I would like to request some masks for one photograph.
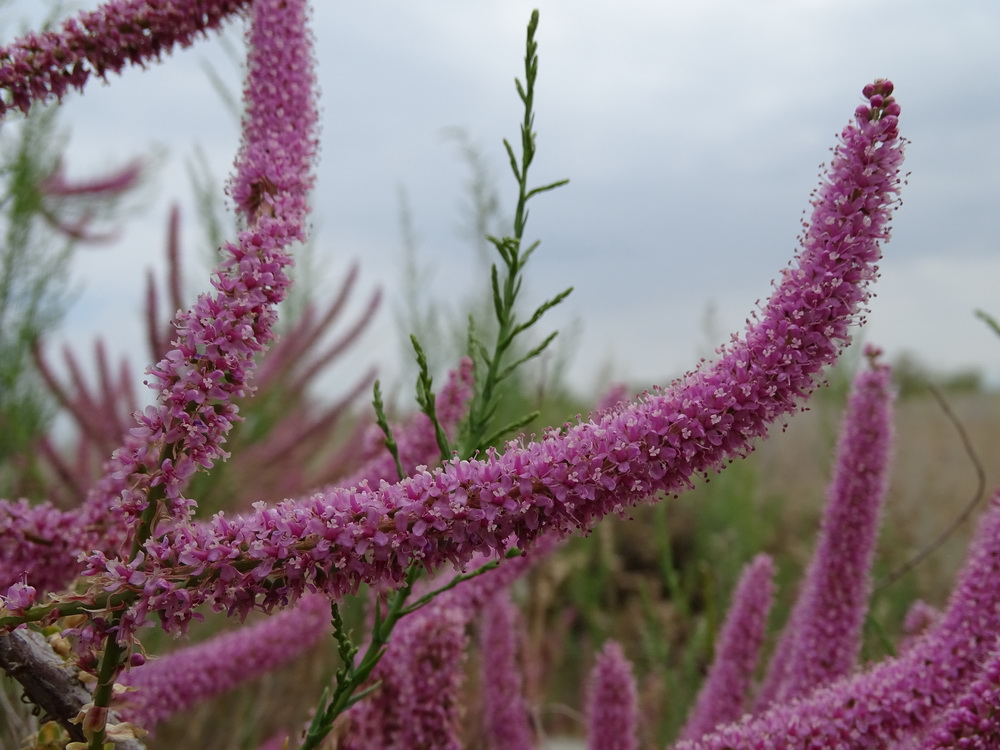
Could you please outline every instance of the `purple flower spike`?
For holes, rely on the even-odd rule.
[[[536,744],[529,713],[522,688],[522,676],[518,661],[518,637],[521,633],[520,613],[512,602],[508,591],[504,590],[488,601],[483,609],[480,626],[480,639],[483,658],[484,708],[483,730],[488,747],[494,750],[531,750]]]
[[[729,459],[750,453],[755,439],[766,434],[769,424],[795,409],[797,400],[815,388],[823,367],[836,359],[868,297],[867,282],[873,279],[899,186],[902,151],[895,119],[875,110],[844,130],[827,177],[814,197],[812,221],[802,238],[803,250],[742,340],[735,339],[714,364],[692,372],[665,391],[658,391],[588,422],[550,431],[539,441],[509,443],[505,453],[448,463],[439,470],[418,473],[400,483],[329,490],[305,499],[284,502],[236,519],[218,516],[207,524],[185,526],[169,532],[150,548],[148,561],[167,572],[185,564],[204,581],[181,601],[172,591],[156,592],[148,603],[152,611],[165,607],[179,614],[202,599],[235,611],[287,601],[313,582],[336,599],[365,582],[378,585],[400,582],[414,559],[435,570],[448,562],[463,566],[477,553],[492,557],[513,537],[525,546],[545,532],[566,533],[591,526],[603,516],[642,502],[659,492],[676,493],[688,487],[694,475],[719,470]],[[284,575],[281,585],[264,584],[259,575],[266,561],[273,561],[272,575]]]
[[[460,749],[461,687],[464,672],[463,657],[467,641],[466,628],[471,612],[464,606],[452,606],[456,598],[445,595],[403,619],[396,628],[386,652],[370,678],[380,683],[372,695],[349,710],[347,727],[339,745],[344,750],[407,750],[411,748]]]
[[[897,649],[900,654],[916,643],[923,634],[936,625],[941,616],[941,611],[921,600],[916,600],[911,605],[904,619],[903,626],[903,636]]]
[[[286,250],[292,242],[303,239],[308,193],[313,180],[310,170],[316,147],[311,41],[307,29],[307,7],[304,0],[260,0],[254,4],[248,36],[250,46],[242,145],[231,187],[249,227],[223,248],[225,259],[211,281],[216,294],[201,296],[190,310],[175,318],[176,337],[163,360],[148,370],[147,384],[157,392],[159,403],[136,415],[139,426],[131,431],[130,443],[117,453],[88,503],[101,513],[112,501],[128,524],[146,508],[148,491],[159,486],[167,502],[167,513],[177,519],[186,518],[195,503],[181,494],[188,480],[198,469],[207,469],[228,455],[222,446],[238,414],[234,400],[252,393],[251,377],[255,358],[274,339],[275,305],[283,299],[290,282],[285,269],[292,261]],[[92,557],[91,568],[103,566],[100,553]]]
[[[998,492],[980,522],[979,530],[945,612],[937,623],[898,658],[880,662],[866,671],[818,688],[802,698],[774,704],[763,713],[714,730],[698,740],[679,743],[674,750],[811,750],[821,748],[860,750],[897,747],[896,742],[907,741],[906,748],[914,747],[910,738],[919,737],[968,691],[996,647],[1000,624],[1000,496]]]
[[[718,639],[715,658],[692,711],[680,735],[680,739],[693,739],[701,736],[720,724],[737,720],[744,711],[747,693],[751,683],[765,634],[768,614],[772,603],[774,567],[770,556],[760,554],[746,566],[734,593],[726,619]]]
[[[631,665],[626,658],[622,647],[614,641],[608,641],[599,655],[591,672],[587,698],[588,750],[637,750],[639,746],[637,734],[638,714],[637,691]]]
[[[252,223],[263,215],[274,216],[300,233],[308,208],[307,197],[313,183],[311,168],[317,149],[315,130],[317,118],[312,42],[308,29],[308,4],[302,0],[283,2],[262,2],[253,3],[252,20],[247,36],[250,51],[244,96],[245,110],[242,122],[243,142],[235,161],[236,168],[229,190],[238,210]]]
[[[150,661],[123,674],[120,682],[138,689],[125,694],[127,702],[120,709],[122,715],[139,726],[149,729],[172,716],[292,661],[316,645],[329,631],[330,609],[329,599],[321,595],[310,595],[302,598],[296,606],[272,616],[265,621],[226,633],[196,645],[180,649],[158,659]]]
[[[836,468],[823,517],[819,541],[774,663],[762,690],[762,701],[790,699],[848,673],[855,667],[870,590],[870,573],[884,497],[887,489],[892,430],[892,397],[890,369],[876,362],[878,352],[870,348],[866,350],[873,369],[861,372],[855,379],[841,431]]]
[[[82,90],[92,74],[105,78],[108,72],[118,73],[125,67],[156,59],[173,47],[190,45],[198,35],[218,27],[225,18],[235,14],[249,4],[249,0],[112,0],[95,11],[83,12],[62,22],[59,31],[33,32],[0,49],[0,93],[0,120],[11,107],[27,113],[33,101],[59,99],[71,88]]]
[[[463,657],[467,643],[466,628],[469,616],[463,609],[451,607],[429,608],[426,617],[419,619],[414,627],[407,628],[406,632],[412,639],[405,645],[407,678],[399,691],[399,713],[403,720],[395,748],[434,748],[442,750],[461,750],[461,687],[464,674]]]
[[[1000,705],[1000,641],[979,675],[964,694],[945,711],[926,734],[926,740],[919,746],[920,750],[953,750],[958,747],[964,750],[993,750],[1000,747],[1000,715],[997,710]]]

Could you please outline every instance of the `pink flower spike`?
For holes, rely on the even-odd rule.
[[[910,738],[919,737],[970,688],[996,647],[1000,621],[1000,492],[996,493],[980,521],[979,528],[949,602],[939,621],[899,657],[878,663],[866,671],[819,687],[801,698],[774,703],[762,713],[716,729],[697,740],[678,743],[673,750],[729,750],[747,748],[758,750],[812,750],[816,748],[848,748],[852,750],[883,748],[914,748]]]
[[[257,356],[274,339],[275,307],[284,297],[290,282],[285,269],[292,262],[286,248],[303,237],[308,191],[312,184],[311,166],[316,147],[313,60],[305,0],[260,0],[254,3],[248,37],[250,43],[243,138],[234,184],[253,195],[254,205],[241,205],[249,226],[222,249],[227,256],[213,277],[214,295],[202,295],[189,310],[176,316],[173,348],[149,371],[147,384],[157,392],[159,404],[136,418],[140,426],[108,465],[106,475],[89,501],[103,511],[114,501],[126,523],[146,506],[124,507],[116,500],[128,486],[136,495],[162,484],[167,514],[181,520],[189,515],[194,504],[181,493],[195,470],[211,468],[215,462],[228,456],[222,445],[239,414],[234,400],[252,393],[251,377]],[[155,469],[149,466],[153,455],[168,453]]]
[[[95,11],[85,11],[63,21],[58,31],[33,32],[0,49],[0,120],[11,107],[27,113],[32,103],[60,99],[71,87],[81,91],[93,73],[103,78],[109,72],[118,73],[128,65],[141,65],[160,56],[175,46],[189,46],[199,34],[218,27],[224,19],[235,14],[249,4],[249,0],[112,0]]]
[[[120,709],[123,716],[134,723],[148,729],[206,700],[289,663],[312,648],[329,633],[330,601],[322,595],[310,595],[302,598],[296,606],[272,616],[265,620],[218,636],[193,646],[182,648],[130,670],[122,675],[121,682],[138,690],[124,694],[126,702]]]
[[[694,476],[719,470],[735,457],[746,455],[773,422],[795,410],[850,339],[849,327],[864,309],[900,184],[901,148],[895,117],[875,111],[844,129],[827,176],[814,197],[812,219],[803,236],[801,252],[741,340],[736,336],[716,361],[655,392],[590,421],[549,431],[540,440],[511,441],[502,455],[493,451],[469,461],[453,460],[438,470],[419,472],[399,483],[328,490],[232,518],[220,514],[205,523],[177,523],[146,544],[149,575],[171,581],[170,591],[141,592],[133,606],[138,613],[165,611],[167,628],[183,626],[194,607],[203,602],[234,612],[286,604],[314,585],[337,599],[367,583],[379,586],[398,584],[413,560],[434,571],[447,564],[466,565],[476,554],[495,558],[512,538],[525,549],[548,532],[561,536],[662,493],[675,494],[689,487]],[[233,379],[246,373],[254,330],[270,335],[271,308],[238,325],[221,311],[229,297],[205,299],[179,332],[186,349],[208,337],[213,347],[197,364],[209,367],[223,343],[238,350],[241,366],[225,370],[225,381],[190,366],[180,348],[170,353],[152,374],[161,383],[166,405],[141,417],[131,459],[111,470],[98,508],[106,510],[108,498],[125,497],[134,513],[142,509],[144,497],[124,480],[145,480],[135,467],[150,459],[151,448],[183,439],[189,462],[183,473],[222,454],[219,441],[234,414],[225,398],[184,413],[190,393],[243,392],[249,385]],[[237,269],[254,268],[249,279],[218,278],[220,293],[244,284],[254,300],[275,290],[285,256],[278,248],[292,229],[263,209],[257,227],[232,251]],[[177,470],[166,485],[176,519],[185,517],[188,501],[181,497]],[[255,205],[298,209],[299,199],[276,199],[266,188]],[[175,570],[197,562],[198,579],[178,579]],[[275,0],[255,4],[256,18],[268,19]],[[254,574],[264,560],[274,561],[267,581]],[[251,158],[258,149],[248,148],[242,163],[268,170]],[[104,570],[104,561],[97,555],[89,568],[96,574]],[[290,165],[299,148],[277,161]],[[240,184],[267,187],[241,175]],[[227,333],[216,343],[218,325]]]
[[[143,167],[140,161],[134,160],[124,167],[100,177],[74,183],[66,179],[63,166],[60,162],[51,174],[39,183],[38,189],[48,197],[90,196],[113,195],[122,193],[137,185],[142,175]]]
[[[300,231],[308,209],[307,196],[314,182],[310,171],[317,149],[315,126],[318,115],[315,98],[312,40],[308,30],[308,4],[302,0],[286,2],[258,2],[253,4],[252,21],[247,33],[249,47],[248,72],[244,91],[243,142],[235,161],[236,168],[229,190],[239,212],[251,223],[260,215],[278,216]]]
[[[380,683],[374,693],[366,700],[352,706],[348,713],[349,721],[340,745],[345,750],[372,750],[422,748],[457,750],[461,749],[461,686],[464,675],[463,658],[467,641],[466,628],[471,613],[465,606],[452,606],[456,598],[445,594],[400,621],[394,631],[386,652],[372,674],[371,681]]]
[[[857,374],[844,418],[834,478],[830,486],[817,547],[779,649],[779,656],[762,690],[770,699],[787,700],[851,672],[856,662],[870,590],[870,572],[883,502],[887,490],[892,431],[892,403],[891,376],[889,368],[876,362],[877,352],[867,349],[872,369]]]
[[[518,663],[519,637],[522,631],[520,613],[512,602],[508,591],[504,590],[485,603],[480,620],[480,636],[484,692],[483,732],[488,746],[493,750],[529,750],[537,744],[522,686],[522,674]]]
[[[1000,704],[1000,640],[998,640],[990,657],[977,677],[961,697],[950,705],[925,733],[925,741],[919,745],[920,750],[953,750],[958,747],[967,750],[989,750],[1000,747],[1000,714],[997,709]]]
[[[941,614],[940,610],[919,599],[912,603],[904,619],[903,626],[903,636],[897,648],[897,652],[902,653],[907,650],[918,641],[923,634],[931,629],[940,620]]]
[[[622,647],[614,641],[607,641],[600,653],[590,675],[587,698],[588,750],[637,750],[639,746],[637,732],[638,723],[637,692],[631,665],[626,658]]]
[[[717,641],[714,660],[694,706],[680,735],[680,739],[693,739],[701,736],[720,724],[737,720],[743,714],[747,697],[766,632],[767,618],[772,603],[774,567],[770,556],[762,554],[754,558],[745,568],[733,594],[729,610]]]

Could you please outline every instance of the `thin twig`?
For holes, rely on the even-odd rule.
[[[887,575],[874,589],[873,594],[880,592],[897,581],[916,567],[943,545],[971,516],[985,494],[986,486],[986,474],[982,463],[963,425],[948,404],[939,389],[928,383],[929,391],[957,432],[966,453],[973,465],[977,480],[976,490],[960,514],[934,540],[901,566]]]

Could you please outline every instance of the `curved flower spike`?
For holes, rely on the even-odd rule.
[[[196,600],[232,611],[285,603],[315,585],[336,599],[364,582],[380,585],[402,581],[407,565],[416,560],[433,570],[448,562],[465,565],[477,552],[494,557],[512,535],[523,546],[543,533],[586,529],[603,516],[642,502],[657,492],[676,493],[690,485],[693,476],[717,470],[734,457],[747,454],[772,423],[795,409],[797,400],[815,388],[823,370],[850,339],[848,330],[864,307],[899,188],[902,147],[890,97],[861,113],[843,132],[827,177],[813,198],[812,220],[802,238],[803,249],[741,341],[735,338],[714,364],[692,372],[671,386],[585,423],[548,432],[540,441],[510,443],[505,454],[449,463],[434,472],[422,472],[397,484],[332,490],[272,507],[258,506],[251,516],[231,518],[218,516],[206,525],[183,525],[147,545],[147,561],[174,583],[151,596],[146,604],[182,624]]]
[[[81,91],[93,73],[103,78],[109,72],[118,73],[125,67],[158,58],[175,46],[189,46],[199,34],[218,27],[223,20],[249,5],[249,0],[112,0],[94,11],[86,11],[63,21],[58,31],[32,32],[0,49],[0,95],[0,120],[11,107],[27,113],[32,103],[60,99],[71,86]]]
[[[286,270],[292,261],[287,248],[304,237],[308,194],[313,182],[311,167],[317,145],[314,133],[316,118],[312,49],[306,23],[308,9],[303,0],[265,0],[255,3],[248,37],[249,49],[243,138],[231,189],[248,226],[222,249],[225,257],[213,277],[214,295],[203,295],[174,321],[176,332],[172,348],[159,363],[148,370],[147,384],[157,392],[159,403],[136,415],[139,426],[131,431],[130,444],[116,453],[88,503],[104,513],[110,503],[126,520],[144,511],[150,491],[159,486],[170,516],[183,520],[195,503],[181,494],[193,472],[228,456],[222,445],[238,414],[234,400],[254,390],[250,382],[256,356],[274,339],[275,305],[283,299],[290,282]]]

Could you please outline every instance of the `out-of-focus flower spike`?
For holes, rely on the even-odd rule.
[[[248,0],[113,0],[93,11],[85,11],[63,21],[57,31],[31,32],[0,49],[0,119],[13,107],[27,113],[32,103],[59,99],[71,88],[82,90],[92,74],[104,78],[108,72],[118,73],[128,65],[142,64],[158,58],[176,46],[189,46],[199,34],[218,27],[224,19],[238,12],[249,4]]]
[[[171,208],[168,223],[166,250],[167,260],[167,285],[170,303],[174,311],[182,310],[184,306],[182,287],[181,256],[180,229],[181,217],[179,205],[174,204]],[[162,356],[163,350],[154,354],[154,358]]]
[[[122,414],[122,407],[132,403],[125,399],[112,374],[106,347],[102,339],[98,339],[95,343],[95,357],[98,369],[101,409],[106,418],[105,437],[113,440],[117,444],[130,426],[127,421],[129,414]]]
[[[373,694],[348,710],[346,728],[338,746],[346,750],[403,750],[407,748],[441,748],[445,750],[458,750],[460,746],[461,699],[459,694],[463,677],[463,658],[467,641],[466,628],[471,613],[463,606],[454,606],[455,596],[442,595],[419,610],[407,616],[397,625],[385,654],[372,673],[371,682],[378,685]]]
[[[623,383],[615,383],[609,387],[605,393],[600,399],[595,409],[595,414],[601,414],[627,402],[629,398],[629,390],[627,384]]]
[[[90,441],[105,457],[119,442],[124,430],[117,430],[122,404],[114,399],[108,400],[108,394],[101,393],[93,394],[84,377],[76,357],[68,346],[62,347],[63,358],[70,375],[71,391],[63,386],[56,377],[38,342],[32,348],[33,361],[48,391],[72,417],[75,425],[85,440]],[[98,351],[98,367],[100,368],[100,352]],[[112,409],[105,408],[109,402]]]
[[[292,455],[303,450],[315,455],[315,441],[329,436],[340,420],[358,400],[361,396],[370,391],[376,375],[372,370],[363,375],[349,391],[318,414],[299,415],[303,418],[282,420],[261,442],[249,446],[233,459],[234,464],[245,463],[249,465],[268,466],[282,464],[284,470],[296,462],[291,459]],[[290,492],[301,491],[304,486],[313,487],[330,479],[319,479],[315,482],[289,488]],[[289,492],[278,492],[276,496],[288,496]]]
[[[462,705],[461,690],[464,674],[463,660],[468,639],[466,633],[468,614],[460,608],[427,606],[425,616],[418,618],[412,626],[406,629],[406,648],[395,657],[404,660],[401,666],[406,676],[398,691],[399,715],[402,719],[395,748],[439,748],[443,750],[460,750]]]
[[[481,615],[479,639],[481,644],[483,684],[483,729],[485,741],[491,750],[530,750],[536,743],[530,715],[523,691],[523,680],[518,658],[521,617],[507,590],[503,590],[486,602]]]
[[[627,659],[621,646],[613,641],[607,641],[598,656],[589,678],[586,707],[587,733],[587,745],[590,750],[638,750],[638,711],[637,690],[631,665]]]
[[[747,697],[766,632],[767,620],[773,597],[774,566],[770,556],[760,554],[747,565],[733,594],[728,613],[718,638],[714,660],[693,708],[679,737],[683,739],[692,739],[702,736],[719,724],[735,721],[744,713]]]
[[[172,318],[186,307],[183,300],[180,234],[181,209],[175,204],[171,206],[167,226],[165,247],[167,264],[167,280],[165,286],[168,310],[168,317]],[[145,308],[147,346],[151,361],[159,361],[169,349],[169,342],[174,333],[173,326],[162,324],[160,317],[160,293],[158,289],[156,277],[150,269],[147,273],[147,288]]]
[[[437,747],[437,745],[415,745],[399,741],[404,735],[403,725],[410,719],[403,707],[408,704],[402,694],[411,689],[408,684],[412,679],[412,644],[426,637],[427,627],[426,620],[448,619],[457,632],[458,623],[468,623],[488,602],[507,590],[516,580],[525,574],[559,543],[555,536],[541,538],[531,554],[503,561],[498,568],[460,583],[453,588],[437,595],[429,604],[404,618],[397,624],[384,655],[371,676],[370,683],[380,683],[373,695],[350,708],[346,715],[348,724],[341,746],[344,750],[380,750],[384,748]],[[412,596],[422,595],[438,588],[456,575],[456,570],[445,575],[419,581]],[[443,673],[433,679],[442,684],[458,678],[453,671],[454,664],[443,665]],[[474,570],[490,561],[485,557],[478,557],[468,566]]]
[[[118,195],[128,191],[138,184],[143,172],[143,167],[141,161],[135,160],[116,171],[103,176],[76,182],[67,181],[62,163],[58,163],[54,171],[46,178],[40,182],[38,188],[45,196],[62,198],[77,196],[99,196]]]
[[[99,535],[82,523],[80,514],[75,510],[67,511],[59,510],[49,503],[33,505],[24,499],[14,501],[0,500],[0,538],[4,539],[0,547],[0,590],[4,590],[26,574],[28,582],[41,593],[61,589],[79,568],[78,559],[81,550],[94,548],[99,542]]]
[[[903,622],[903,637],[897,650],[901,653],[909,649],[914,643],[918,642],[920,637],[934,626],[940,619],[942,612],[938,609],[921,600],[916,600],[909,608]]]
[[[165,330],[161,323],[159,316],[159,295],[155,278],[152,271],[148,270],[146,276],[146,286],[145,305],[146,311],[145,322],[147,345],[149,351],[154,359],[159,359],[168,351],[167,338],[164,334]]]
[[[296,606],[271,616],[267,619],[178,650],[134,668],[122,675],[120,682],[137,689],[123,694],[126,701],[119,712],[128,720],[149,730],[174,715],[288,663],[305,653],[325,637],[329,628],[330,607],[328,599],[321,595],[308,595],[300,599]]]
[[[85,464],[86,450],[83,440],[78,443],[76,461],[76,465],[72,466],[54,445],[48,436],[43,436],[36,445],[36,450],[52,471],[55,478],[61,486],[50,486],[48,490],[49,498],[55,507],[64,510],[78,504],[80,498],[85,496],[87,489],[85,482],[90,477]],[[4,577],[0,573],[0,581]]]
[[[1000,493],[995,494],[983,517],[952,595],[941,620],[898,657],[878,663],[866,671],[820,687],[800,699],[774,703],[765,712],[719,728],[697,740],[678,743],[675,750],[721,750],[739,748],[762,750],[810,750],[814,748],[891,748],[900,740],[920,735],[968,690],[993,652],[1000,623]]]
[[[370,297],[366,306],[358,315],[353,324],[321,354],[314,359],[302,372],[297,374],[289,386],[292,393],[299,393],[303,392],[307,384],[313,381],[322,370],[327,367],[345,352],[349,347],[353,345],[370,324],[381,303],[381,290],[376,290]]]
[[[790,651],[780,656],[774,674],[783,669],[783,679],[776,684],[773,677],[765,682],[765,689],[773,700],[786,700],[803,694],[815,687],[847,674],[855,667],[870,590],[870,573],[884,498],[887,491],[892,434],[892,392],[890,368],[877,362],[879,351],[869,346],[866,351],[872,368],[856,375],[842,426],[833,480],[830,486],[818,543],[790,620],[790,627],[780,646]]]
[[[321,318],[317,321],[317,311],[314,303],[307,305],[299,319],[291,329],[285,332],[259,370],[258,381],[262,389],[276,379],[285,380],[298,361],[317,346],[321,337],[327,332],[344,310],[359,277],[359,267],[356,263],[351,266]]]

